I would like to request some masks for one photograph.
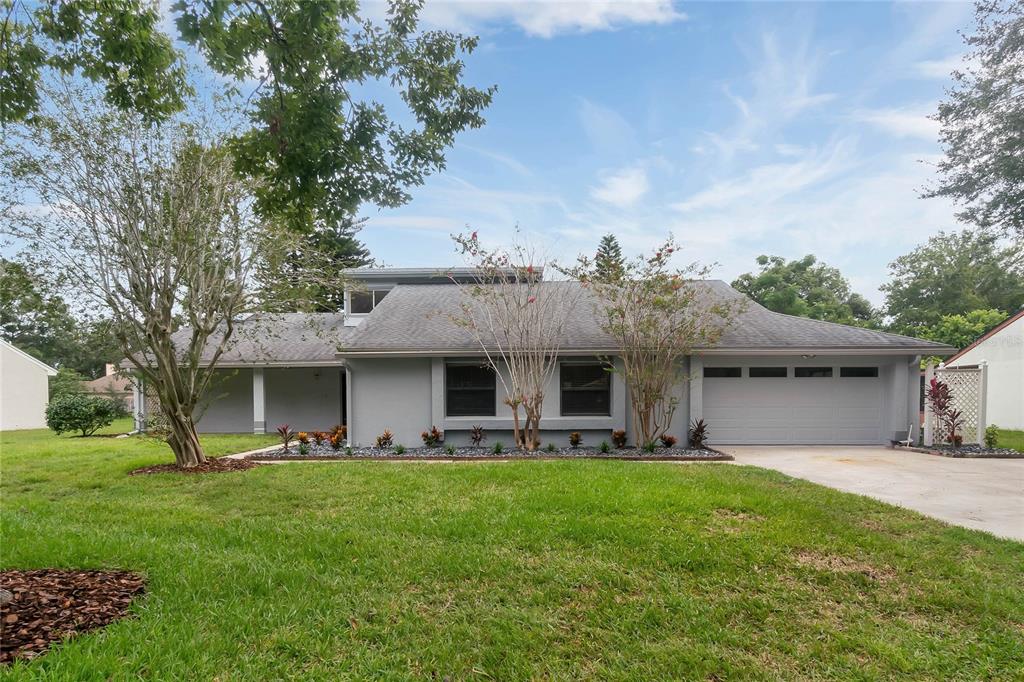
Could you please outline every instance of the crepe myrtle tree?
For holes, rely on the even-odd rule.
[[[451,278],[463,295],[460,313],[450,316],[453,322],[471,332],[505,391],[505,403],[512,410],[514,446],[532,452],[540,445],[540,428],[546,387],[555,370],[567,323],[565,311],[573,308],[579,295],[578,288],[557,282],[544,282],[543,275],[548,263],[536,250],[518,239],[510,248],[486,249],[475,231],[467,235],[453,235],[457,248],[477,273],[471,283]]]
[[[64,283],[82,307],[104,309],[123,357],[156,397],[167,428],[167,440],[180,467],[191,467],[206,461],[195,427],[197,406],[212,384],[214,367],[235,336],[237,320],[258,305],[250,291],[252,265],[260,248],[267,245],[271,231],[253,217],[249,193],[232,168],[231,160],[206,122],[179,117],[159,125],[147,125],[140,117],[106,105],[94,92],[65,84],[49,93],[47,108],[31,126],[11,126],[1,157],[6,210],[0,213],[0,230],[29,246],[26,254]]]
[[[613,340],[622,365],[611,369],[620,373],[631,397],[632,416],[640,446],[652,446],[670,427],[679,401],[672,390],[684,377],[680,369],[681,360],[695,348],[715,344],[733,317],[742,309],[743,298],[726,301],[705,295],[700,279],[707,276],[711,267],[693,263],[678,269],[671,263],[679,248],[671,236],[667,240],[650,255],[627,259],[611,276],[595,268],[591,258],[580,256],[575,267],[564,271],[582,283],[593,295],[593,300],[603,331]]]

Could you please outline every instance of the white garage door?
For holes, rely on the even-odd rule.
[[[874,444],[883,442],[884,393],[878,367],[794,367],[708,367],[704,369],[703,390],[703,412],[712,444]]]

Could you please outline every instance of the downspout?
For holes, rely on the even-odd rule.
[[[352,447],[355,442],[354,435],[353,406],[352,396],[353,390],[353,383],[352,379],[353,375],[350,365],[346,361],[345,368],[345,372],[346,380],[345,384],[346,398],[346,415],[347,437],[347,446]]]

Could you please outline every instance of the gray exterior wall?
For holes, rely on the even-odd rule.
[[[251,433],[253,429],[252,369],[244,368],[217,371],[212,389],[202,403],[205,409],[197,425],[198,431],[209,433]]]
[[[294,431],[326,430],[342,421],[341,404],[341,367],[298,367],[294,368],[264,368],[264,396],[266,431],[273,432],[278,425],[288,423]],[[219,370],[217,383],[204,403],[206,408],[197,424],[198,431],[206,433],[253,433],[254,423],[253,368]]]
[[[349,375],[349,440],[354,446],[370,446],[386,428],[394,433],[394,443],[410,447],[422,445],[420,434],[431,426],[431,360],[427,358],[390,358],[372,359],[348,359]]]
[[[265,393],[265,410],[266,432],[273,432],[280,424],[288,424],[295,431],[327,430],[343,421],[341,409],[341,367],[297,367],[293,368],[268,368],[264,369]],[[248,430],[252,429],[251,423]]]
[[[457,446],[468,443],[468,430],[475,424],[485,428],[488,446],[500,441],[508,448],[512,443],[512,420],[501,381],[497,385],[494,417],[448,417],[445,413],[445,363],[467,358],[420,357],[416,358],[348,358],[348,424],[351,444],[358,446],[371,445],[386,428],[394,433],[394,442],[411,448],[421,445],[420,433],[434,425],[445,432],[446,442]],[[676,386],[677,408],[669,432],[685,443],[689,423],[703,414],[704,388],[701,374],[703,366],[749,366],[753,365],[832,366],[870,365],[879,367],[879,411],[878,442],[905,437],[909,424],[918,422],[918,358],[913,356],[752,356],[708,355],[688,359],[680,366],[680,380]],[[264,368],[266,431],[272,431],[278,424],[287,423],[295,430],[325,430],[344,420],[341,413],[342,367]],[[626,388],[619,373],[612,373],[610,416],[560,416],[559,375],[557,369],[547,386],[541,437],[542,444],[566,445],[570,431],[581,431],[585,445],[596,445],[609,439],[613,430],[626,428],[630,444],[636,444]],[[201,432],[251,432],[253,428],[253,369],[225,370],[215,396],[198,425]],[[713,436],[715,424],[709,424]]]

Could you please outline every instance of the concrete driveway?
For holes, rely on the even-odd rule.
[[[952,524],[985,531],[1004,537],[1024,541],[1024,460],[972,459],[956,459],[872,446],[718,446],[721,450],[733,455],[738,464],[759,466],[841,490],[864,495],[911,509]]]

